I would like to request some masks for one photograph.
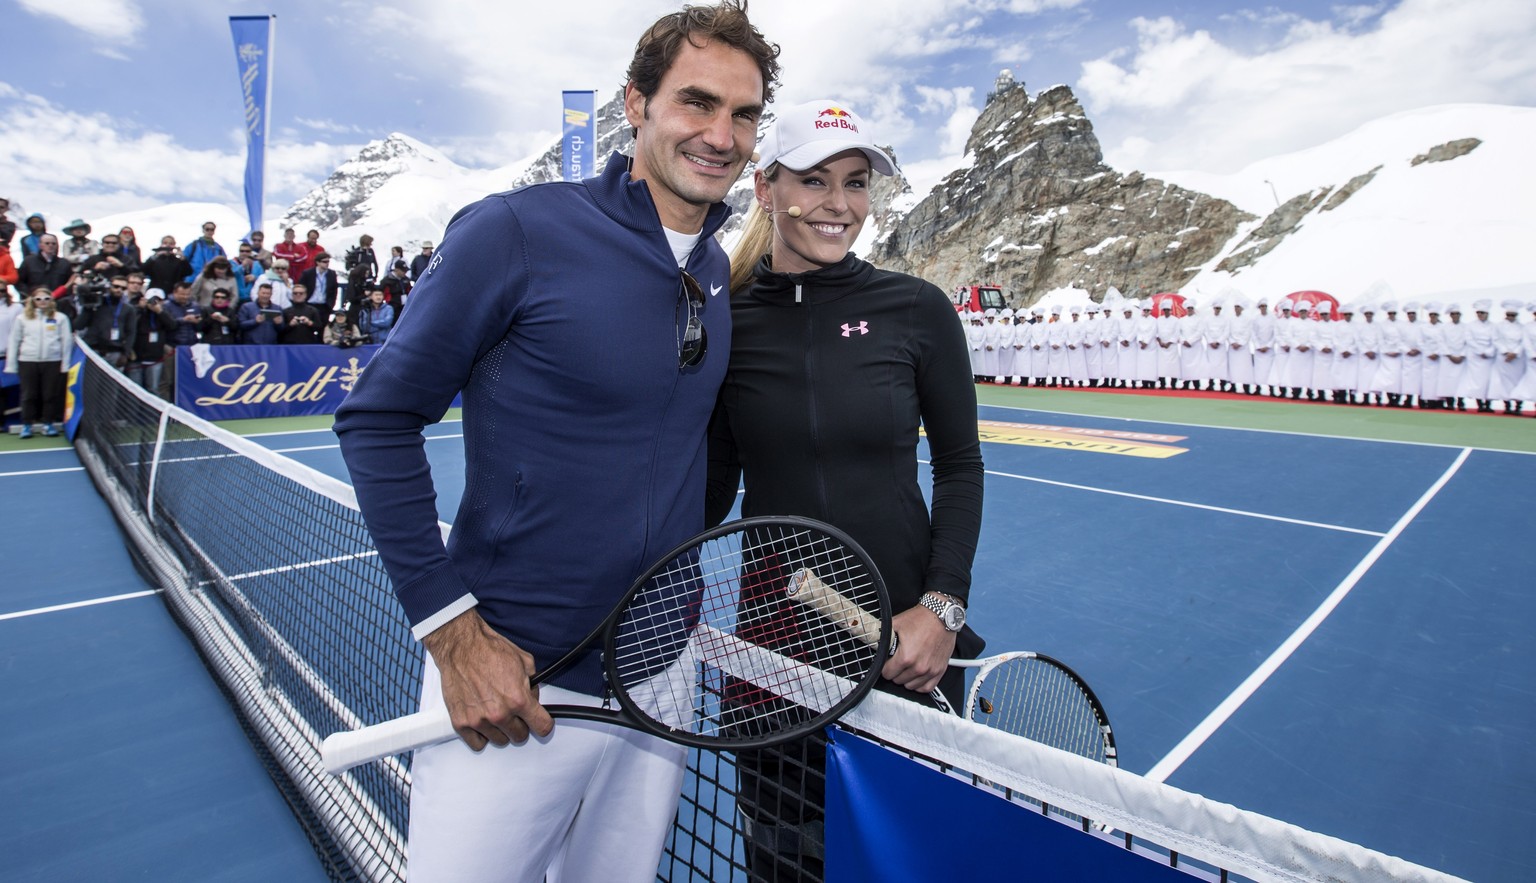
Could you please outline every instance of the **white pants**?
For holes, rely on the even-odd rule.
[[[649,735],[618,726],[557,719],[551,737],[472,752],[460,739],[417,751],[413,759],[409,833],[409,879],[414,883],[441,881],[540,881],[582,883],[590,880],[652,882],[678,803],[687,749]],[[599,706],[599,698],[547,685],[539,690],[542,703]],[[440,675],[428,654],[422,689],[422,707],[442,706]]]

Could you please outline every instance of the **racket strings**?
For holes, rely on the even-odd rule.
[[[685,552],[660,570],[634,595],[623,614],[611,648],[615,691],[629,698],[631,710],[673,731],[693,733],[726,743],[755,744],[776,733],[814,728],[878,669],[874,648],[818,614],[788,600],[787,589],[793,574],[805,568],[865,609],[878,612],[882,607],[870,573],[862,560],[834,538],[806,528],[762,525],[717,536]]]
[[[1099,761],[1110,762],[1111,757],[1104,725],[1095,711],[1092,701],[1071,676],[1048,662],[1035,657],[1010,658],[979,673],[975,692],[978,698],[977,709],[972,710],[972,718],[993,727]]]

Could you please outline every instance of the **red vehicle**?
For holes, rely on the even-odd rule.
[[[958,287],[951,293],[950,298],[957,312],[983,312],[988,309],[1000,310],[1006,307],[1002,289],[992,285],[972,285]]]

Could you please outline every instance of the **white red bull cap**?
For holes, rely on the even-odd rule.
[[[759,147],[758,168],[766,168],[776,162],[794,171],[804,171],[839,153],[852,149],[859,149],[867,156],[874,171],[890,176],[897,175],[897,167],[889,155],[875,144],[865,121],[845,105],[831,100],[816,100],[776,110],[776,121],[765,135]]]

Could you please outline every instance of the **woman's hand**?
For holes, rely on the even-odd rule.
[[[954,652],[956,633],[949,632],[933,612],[922,606],[915,606],[893,617],[893,631],[900,636],[896,651],[882,668],[882,676],[912,691],[925,694],[935,689],[948,668],[948,661]]]

